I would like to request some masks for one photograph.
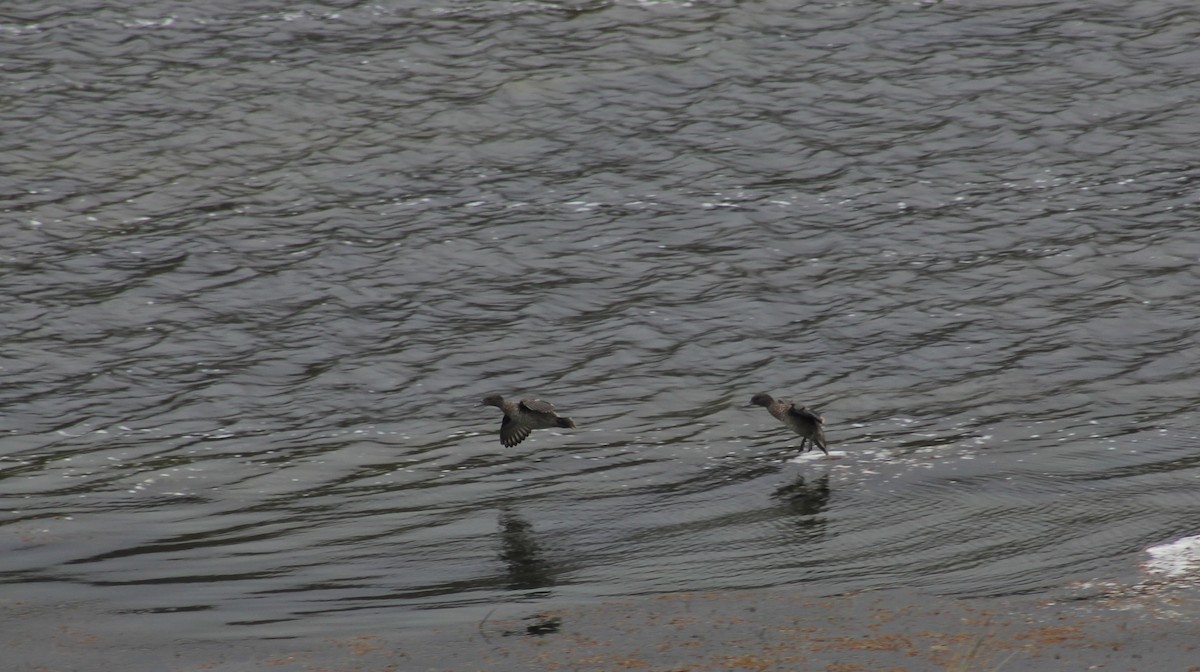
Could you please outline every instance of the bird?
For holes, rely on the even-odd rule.
[[[766,393],[757,393],[750,399],[751,404],[765,407],[772,415],[790,429],[802,437],[800,448],[803,453],[808,440],[826,455],[830,455],[827,449],[823,428],[825,422],[823,417],[809,410],[804,405],[798,406],[788,400],[776,400]],[[813,450],[811,444],[807,450]]]
[[[494,406],[502,410],[504,414],[500,429],[500,442],[505,447],[515,447],[528,437],[532,430],[557,427],[575,429],[576,425],[571,418],[559,416],[552,404],[538,399],[523,399],[518,402],[504,399],[500,394],[492,394],[482,400],[481,405]]]

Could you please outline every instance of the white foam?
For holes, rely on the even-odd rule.
[[[792,463],[802,463],[827,460],[840,459],[847,456],[846,451],[830,451],[828,456],[818,451],[810,451],[797,456],[788,461]]]
[[[1142,564],[1146,571],[1172,578],[1179,578],[1187,576],[1200,577],[1200,536],[1194,536],[1181,538],[1170,543],[1148,548],[1146,552],[1151,558]]]

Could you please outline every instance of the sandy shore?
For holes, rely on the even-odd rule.
[[[143,633],[118,634],[69,617],[71,611],[5,603],[4,670],[39,672],[304,670],[310,672],[388,671],[405,672],[532,671],[601,672],[627,670],[664,672],[751,671],[889,672],[935,670],[1042,670],[1200,671],[1200,595],[1193,589],[1164,592],[1144,589],[1111,594],[1096,591],[1072,600],[1051,602],[1029,598],[950,599],[901,590],[821,597],[785,590],[669,595],[542,609],[530,605],[506,604],[491,611],[483,621],[426,629],[381,630],[301,640],[265,640],[229,642],[163,641]]]

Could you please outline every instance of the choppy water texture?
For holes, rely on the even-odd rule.
[[[517,600],[630,596],[669,591],[795,586],[815,594],[900,585],[961,597],[1051,592],[1075,580],[1131,577],[1149,548],[1200,532],[1198,185],[1200,178],[1200,18],[1191,2],[447,2],[17,2],[0,13],[3,274],[0,574],[8,604],[78,605],[128,627],[172,637],[303,636],[381,623],[433,623]],[[748,399],[759,390],[796,398],[823,412],[838,460],[792,461],[797,440]],[[477,405],[489,392],[551,399],[580,429],[542,430],[512,450],[499,446],[497,409]]]

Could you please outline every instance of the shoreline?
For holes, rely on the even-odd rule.
[[[299,639],[257,639],[231,642],[157,641],[138,633],[113,634],[111,627],[92,631],[87,616],[58,608],[27,610],[23,619],[12,603],[6,606],[5,657],[13,669],[93,672],[294,670],[334,672],[452,672],[489,671],[606,672],[625,669],[664,672],[754,671],[765,672],[833,672],[1022,670],[1030,672],[1092,669],[1200,672],[1200,591],[1193,587],[1134,586],[1125,589],[1081,583],[1082,594],[1061,599],[1018,597],[956,599],[897,589],[820,597],[789,589],[672,594],[552,607],[515,603],[498,606],[480,622],[403,630],[390,629]]]

